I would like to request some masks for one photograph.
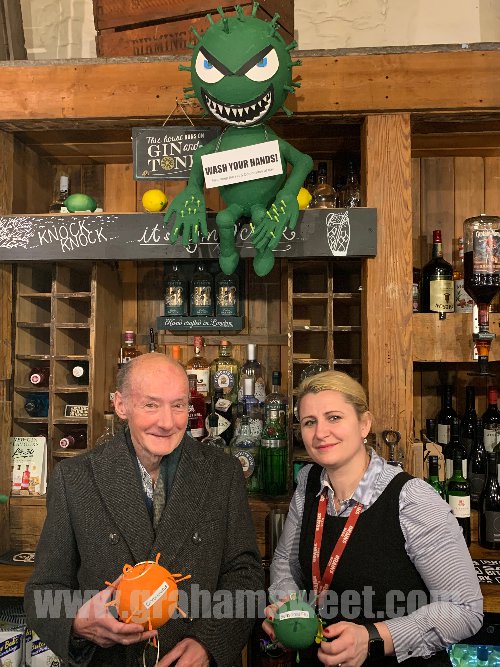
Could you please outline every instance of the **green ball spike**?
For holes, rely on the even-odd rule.
[[[235,10],[240,18],[244,18],[245,14],[244,13],[243,7],[242,9],[241,5],[236,5],[235,8]]]
[[[185,65],[179,64],[178,69],[180,71],[191,71],[191,67]]]
[[[291,62],[291,67],[300,66],[304,63],[300,60],[296,60]]]
[[[298,46],[298,44],[294,39],[292,42],[285,47],[287,51],[290,51],[294,49]]]
[[[281,107],[281,108],[287,116],[287,117],[291,117],[293,114],[294,113],[283,104]]]
[[[211,25],[215,25],[215,20],[214,22],[213,18],[211,14],[206,14],[206,18],[209,22]]]
[[[252,17],[255,17],[257,12],[259,8],[260,7],[259,2],[253,2],[252,13]]]
[[[194,26],[191,26],[190,28],[191,32],[195,35],[196,39],[200,42],[202,39],[202,37]]]
[[[0,494],[0,504],[4,504],[8,503],[9,499],[8,495]]]

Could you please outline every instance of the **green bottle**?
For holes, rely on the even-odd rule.
[[[288,450],[287,433],[280,419],[280,415],[278,409],[271,407],[268,411],[266,420],[262,432],[260,448],[260,464],[261,486],[262,492],[267,495],[274,496],[284,495],[287,491],[288,471],[287,458]]]
[[[453,455],[453,473],[447,484],[447,500],[456,518],[462,529],[467,546],[469,546],[471,542],[470,500],[470,483],[463,477],[462,468],[462,456],[460,450],[456,449]]]
[[[430,455],[429,458],[429,476],[427,480],[426,480],[434,489],[440,496],[441,498],[445,499],[445,494],[444,487],[439,478],[438,456]]]

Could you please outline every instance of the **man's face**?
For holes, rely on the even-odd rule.
[[[139,459],[144,463],[156,457],[161,457],[170,453],[179,445],[184,435],[188,421],[189,393],[187,377],[183,369],[164,360],[158,359],[158,355],[144,355],[131,371],[129,387],[125,395],[117,391],[115,397],[115,408],[119,417],[127,419],[133,444]]]

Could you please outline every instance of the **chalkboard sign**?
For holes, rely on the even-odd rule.
[[[480,583],[487,584],[500,584],[500,560],[474,559],[473,564]]]
[[[132,128],[134,179],[139,180],[188,180],[192,164],[192,157],[195,150],[213,139],[220,133],[220,129],[215,127],[175,126],[163,126],[159,127],[144,127]]]
[[[77,259],[97,260],[116,259],[219,259],[219,238],[214,215],[208,215],[208,237],[185,248],[179,240],[173,246],[170,240],[171,224],[164,226],[162,214],[102,214],[69,214],[29,216],[0,216],[0,261],[32,261],[40,260],[55,261]],[[320,209],[301,212],[295,231],[286,230],[274,252],[276,257],[299,258],[328,257],[357,257],[376,256],[376,209],[366,208]],[[242,257],[253,257],[256,253],[251,241],[252,233],[249,224],[245,223],[238,227],[236,234],[236,246]]]

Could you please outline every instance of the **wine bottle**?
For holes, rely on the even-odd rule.
[[[466,402],[465,411],[460,424],[460,439],[461,443],[465,448],[468,457],[474,444],[476,436],[477,420],[477,415],[475,407],[475,388],[470,385],[466,387]]]
[[[486,481],[480,502],[479,527],[479,543],[482,547],[490,549],[500,549],[500,484],[498,479],[497,456],[496,452],[488,452],[488,471]]]
[[[59,441],[59,446],[64,449],[68,448],[75,449],[82,449],[87,447],[87,434],[86,430],[82,429],[73,429],[63,436]]]
[[[440,496],[444,500],[445,496],[444,488],[439,478],[438,457],[434,455],[429,455],[429,476],[427,479],[427,481],[434,489]]]
[[[474,509],[479,509],[480,498],[484,487],[487,470],[487,453],[484,447],[482,423],[478,418],[476,425],[475,437],[473,446],[468,459],[468,477],[471,488],[471,507]]]
[[[497,406],[498,392],[496,385],[488,388],[488,406],[482,416],[484,436],[484,444],[486,451],[490,452],[494,450],[499,441],[500,435],[500,412]]]
[[[84,386],[89,384],[89,362],[84,360],[75,362],[71,365],[70,372],[72,381],[80,385]]]
[[[237,274],[226,275],[224,272],[220,272],[216,275],[215,282],[215,293],[216,315],[224,317],[227,316],[238,316],[239,298],[239,278]]]
[[[186,373],[196,375],[197,379],[197,389],[200,394],[205,397],[209,395],[210,381],[210,370],[209,363],[203,355],[204,340],[202,336],[194,336],[194,355],[186,364]]]
[[[104,412],[104,429],[101,435],[97,438],[95,442],[94,447],[107,444],[114,436],[114,414],[109,412]]]
[[[204,397],[201,394],[197,389],[197,376],[194,374],[189,374],[188,376],[190,397],[189,400],[189,416],[188,418],[191,434],[193,438],[200,440],[204,437],[205,433],[204,422],[205,424],[206,409]]]
[[[188,303],[187,282],[181,273],[178,263],[174,262],[170,267],[165,279],[164,313],[166,317],[184,316],[188,314]]]
[[[433,230],[433,242],[432,259],[422,268],[421,307],[421,312],[426,313],[434,312],[439,313],[439,319],[445,319],[446,313],[454,312],[453,270],[451,265],[443,259],[441,230]]]
[[[44,366],[40,367],[35,367],[30,370],[29,380],[32,385],[36,387],[47,387],[49,384],[49,378],[50,372],[49,367]]]
[[[452,405],[452,385],[443,385],[441,392],[441,408],[437,416],[437,443],[443,447],[450,442],[452,420],[458,416]]]
[[[453,473],[447,484],[447,500],[451,508],[453,513],[461,527],[467,546],[471,544],[470,502],[470,483],[463,477],[462,470],[462,459],[460,451],[457,448],[454,453],[453,466]]]
[[[412,294],[412,305],[413,313],[420,312],[420,293],[421,275],[421,271],[419,268],[413,267]]]
[[[244,393],[244,380],[247,378],[254,378],[254,393],[255,397],[259,402],[262,407],[264,405],[266,394],[265,382],[263,376],[262,366],[256,357],[256,350],[257,346],[254,344],[247,344],[247,359],[241,368],[238,396],[239,401],[242,401]]]
[[[25,410],[30,417],[43,418],[48,417],[49,399],[49,394],[44,392],[37,394],[29,394],[26,398],[25,404],[24,406]]]
[[[471,313],[473,309],[473,301],[469,294],[465,291],[464,284],[464,241],[463,237],[458,237],[457,244],[456,255],[453,270],[454,291],[455,307],[455,312],[467,313]]]
[[[450,432],[450,442],[445,446],[443,451],[445,459],[446,480],[452,478],[453,472],[454,461],[457,451],[460,455],[462,464],[462,473],[464,478],[467,479],[467,458],[465,449],[461,444],[459,435],[460,423],[458,417],[454,417],[452,421]]]
[[[229,400],[235,407],[238,402],[238,394],[240,365],[232,356],[232,346],[230,342],[226,340],[222,340],[219,346],[219,352],[218,357],[213,360],[210,366],[210,387],[212,392],[222,388],[224,397]]]
[[[192,277],[190,287],[190,315],[196,317],[205,316],[213,316],[214,312],[214,292],[212,275],[206,269],[201,260],[197,265]]]

